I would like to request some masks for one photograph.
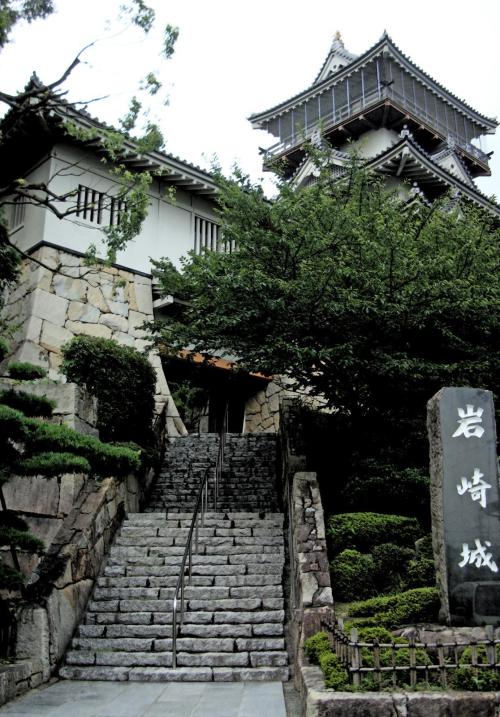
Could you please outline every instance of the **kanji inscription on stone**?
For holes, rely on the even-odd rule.
[[[451,387],[442,389],[428,402],[428,427],[430,448],[431,501],[433,544],[441,603],[441,618],[451,624],[500,624],[500,498],[496,444],[496,430],[492,392],[480,389]]]

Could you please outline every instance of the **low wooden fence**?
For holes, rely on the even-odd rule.
[[[352,684],[360,686],[364,677],[371,675],[377,684],[387,686],[391,681],[393,686],[405,684],[415,687],[418,682],[425,682],[446,688],[451,674],[460,667],[470,666],[477,675],[478,670],[500,668],[500,639],[494,639],[494,631],[492,626],[485,626],[486,639],[482,640],[461,642],[453,641],[417,642],[413,637],[406,638],[406,643],[363,642],[359,640],[357,628],[352,628],[348,635],[344,630],[342,624],[333,618],[322,621],[322,628],[328,633],[333,650],[348,670]],[[460,663],[460,657],[466,648],[470,654],[466,663]]]

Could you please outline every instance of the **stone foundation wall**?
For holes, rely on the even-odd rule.
[[[153,319],[152,290],[152,277],[113,266],[86,266],[82,255],[43,244],[33,252],[32,257],[42,263],[26,259],[23,263],[18,284],[7,296],[2,318],[18,328],[14,337],[15,345],[9,360],[27,361],[49,368],[49,376],[56,378],[62,360],[61,346],[75,335],[86,335],[112,339],[119,343],[143,351],[147,350],[146,333],[141,326]],[[173,435],[186,432],[171,396],[158,355],[150,353],[149,358],[157,373],[156,400],[157,410],[167,403],[169,432]]]
[[[46,419],[50,423],[63,424],[81,433],[97,437],[99,433],[96,427],[97,419],[97,399],[82,388],[73,383],[62,383],[49,379],[40,379],[29,382],[6,378],[0,378],[0,391],[5,390],[23,391],[28,393],[55,401],[56,405],[51,419]]]
[[[46,543],[46,554],[41,560],[35,559],[32,567],[34,571],[16,613],[16,634],[14,656],[21,664],[22,680],[12,666],[13,673],[0,678],[0,698],[2,678],[6,685],[5,699],[48,679],[54,674],[79,623],[113,537],[127,512],[137,512],[148,485],[148,478],[141,484],[133,475],[122,481],[110,477],[98,483],[83,476],[67,475],[56,478],[46,479],[39,477],[13,477],[4,488],[7,507],[16,510]]]

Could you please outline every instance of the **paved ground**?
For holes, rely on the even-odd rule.
[[[59,681],[49,686],[36,689],[12,701],[0,708],[0,717],[89,717],[286,717],[282,683],[277,682],[217,683],[140,683]]]

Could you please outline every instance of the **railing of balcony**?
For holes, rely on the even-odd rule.
[[[299,145],[305,140],[311,140],[318,131],[324,131],[335,125],[339,124],[366,108],[383,99],[395,99],[400,106],[412,113],[421,120],[427,122],[431,128],[439,132],[450,145],[456,145],[483,163],[487,163],[489,158],[487,154],[455,132],[446,123],[441,121],[435,114],[431,114],[426,107],[422,106],[391,87],[382,87],[349,99],[348,102],[327,114],[322,115],[318,120],[300,131],[294,131],[286,138],[268,148],[266,154],[267,159],[274,158]]]

